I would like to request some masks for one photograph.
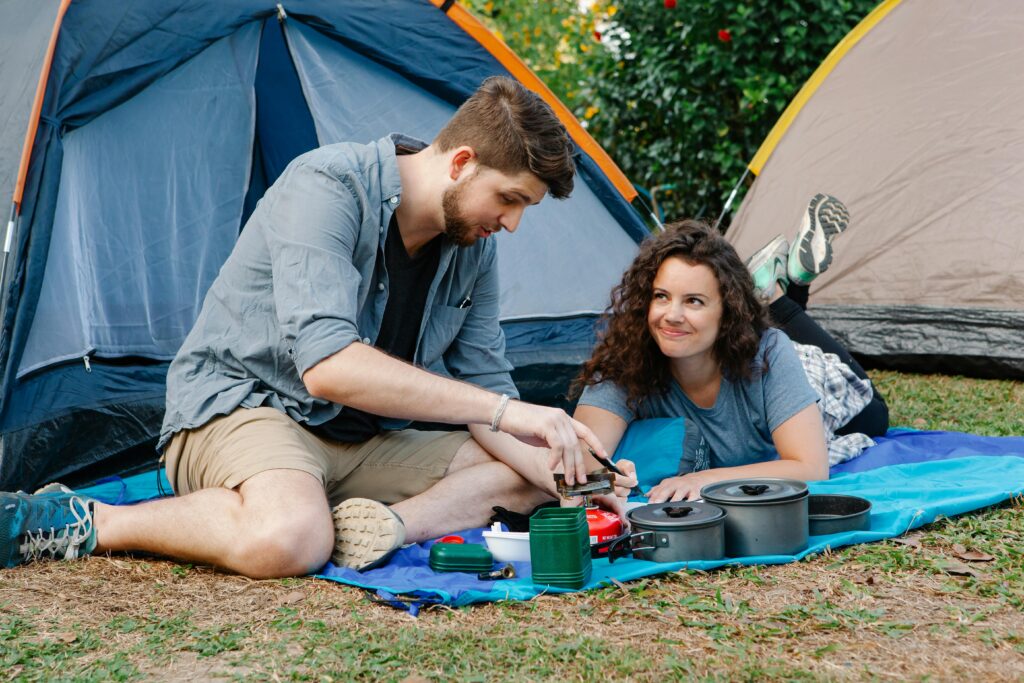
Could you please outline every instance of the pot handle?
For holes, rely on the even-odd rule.
[[[745,484],[739,487],[742,492],[748,495],[754,496],[759,495],[769,490],[769,486],[764,484],[750,485]]]
[[[631,550],[627,542],[631,537],[630,530],[625,530],[624,532],[612,539],[591,545],[591,557],[597,559],[607,557],[611,563],[618,557],[623,557],[630,554]],[[601,552],[605,550],[608,552]]]
[[[613,539],[591,546],[591,557],[596,558],[606,557],[612,564],[617,558],[629,556],[636,550],[655,550],[653,532],[648,532],[631,533],[626,531]],[[607,547],[607,554],[599,552]],[[643,545],[644,541],[648,545]]]

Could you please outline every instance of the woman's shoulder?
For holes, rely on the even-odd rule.
[[[627,396],[625,391],[617,384],[610,380],[603,380],[597,377],[595,382],[586,385],[583,389],[578,402],[580,406],[587,405],[604,409],[619,415],[628,421],[633,418],[627,404]]]
[[[770,365],[773,359],[778,358],[780,355],[785,356],[794,355],[794,348],[790,339],[782,330],[773,327],[769,327],[762,333],[757,353],[754,360],[755,366],[763,366],[766,361]]]
[[[760,342],[759,351],[763,351],[768,348],[784,342],[791,344],[791,340],[785,332],[778,328],[772,327],[767,327],[762,334]]]
[[[803,373],[800,358],[792,341],[783,331],[776,328],[768,328],[763,332],[755,362],[755,378],[765,382],[769,378],[775,381],[781,380],[783,376],[794,375],[799,376]]]
[[[578,404],[602,408],[618,415],[628,422],[638,419],[645,419],[661,417],[674,417],[680,415],[678,407],[674,403],[671,389],[665,394],[654,392],[648,395],[636,407],[630,404],[626,390],[613,380],[600,380],[583,388]]]

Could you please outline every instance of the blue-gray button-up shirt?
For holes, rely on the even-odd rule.
[[[367,145],[347,143],[324,146],[296,158],[260,201],[206,297],[198,319],[168,370],[166,411],[158,447],[162,449],[177,430],[196,428],[239,407],[269,406],[281,410],[297,421],[317,426],[339,415],[344,406],[311,396],[300,378],[308,369],[354,342],[375,343],[389,296],[401,296],[401,292],[391,292],[382,253],[390,220],[402,197],[395,147],[416,151],[426,144],[396,133]],[[505,355],[505,339],[499,324],[499,294],[496,245],[492,239],[481,239],[471,247],[459,247],[444,239],[438,267],[428,292],[414,360],[418,366],[468,381],[491,390],[517,396]],[[386,428],[399,428],[406,422],[387,420]]]

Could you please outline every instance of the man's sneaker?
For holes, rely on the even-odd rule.
[[[351,498],[334,507],[332,512],[335,529],[335,549],[331,559],[335,565],[361,571],[382,565],[402,546],[405,540],[405,528],[402,519],[387,506],[374,500],[359,498]]]
[[[769,302],[774,296],[777,284],[785,291],[788,282],[787,267],[789,256],[789,243],[782,235],[778,235],[748,259],[746,265],[752,276],[757,294],[762,301]]]
[[[54,493],[61,493],[73,495],[75,491],[63,484],[58,482],[52,482],[34,491],[34,495],[44,495]]]
[[[788,261],[788,274],[791,281],[797,284],[808,285],[830,265],[832,258],[831,240],[846,229],[849,223],[849,212],[843,203],[834,197],[818,193],[810,201],[800,229],[795,240],[792,244]]]
[[[0,565],[8,568],[39,559],[73,559],[91,554],[96,545],[96,534],[93,522],[93,501],[79,495],[56,490],[39,495],[31,495],[24,493],[0,493]]]

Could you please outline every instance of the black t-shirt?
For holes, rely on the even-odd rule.
[[[383,351],[409,362],[413,360],[428,292],[439,265],[441,235],[420,249],[415,257],[410,257],[403,243],[396,219],[392,216],[384,246],[384,264],[387,270],[390,291],[382,320],[380,332],[374,346]],[[381,431],[379,416],[346,406],[337,417],[321,425],[308,427],[317,435],[338,441],[356,443],[365,441]]]

